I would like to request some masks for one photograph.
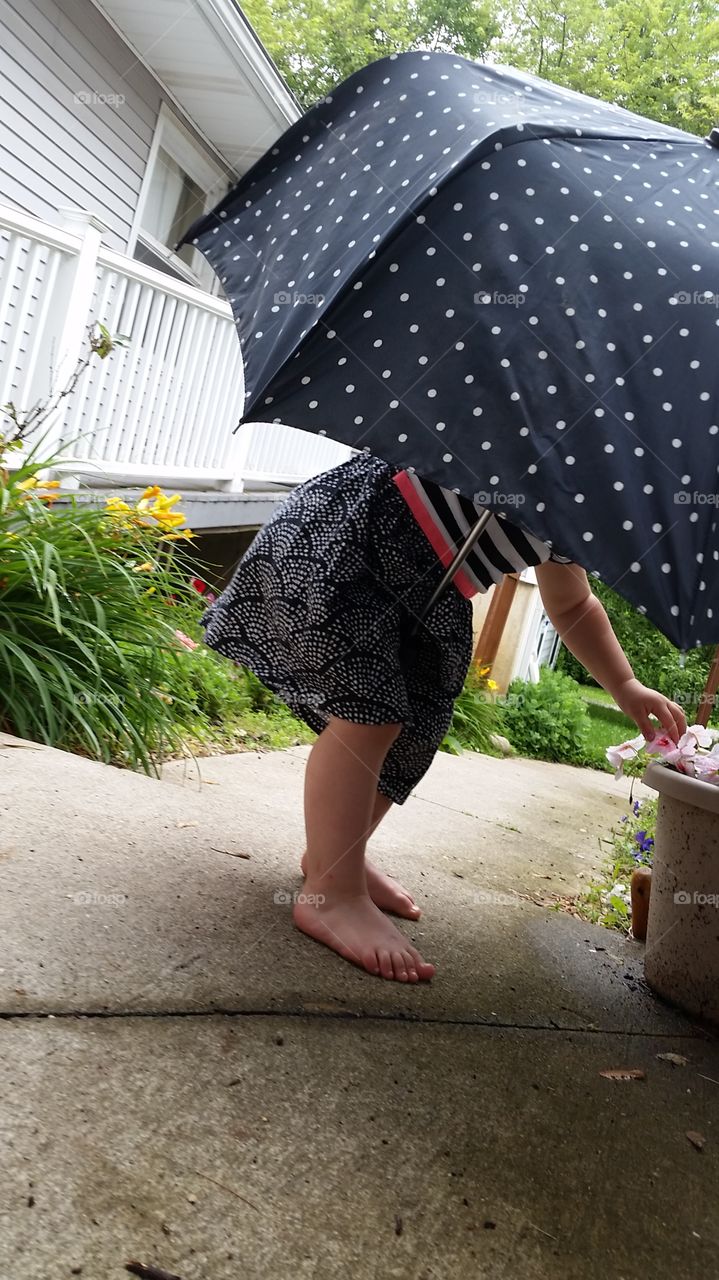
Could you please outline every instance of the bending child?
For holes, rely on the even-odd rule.
[[[305,774],[305,891],[293,909],[296,927],[373,975],[410,983],[430,979],[435,972],[386,913],[416,921],[421,914],[410,893],[366,860],[366,843],[392,804],[403,804],[428,768],[445,735],[472,658],[472,596],[510,573],[534,564],[545,610],[566,646],[648,738],[654,734],[653,715],[675,742],[687,727],[681,707],[638,681],[582,568],[503,517],[492,517],[467,561],[413,636],[412,629],[456,548],[481,512],[481,507],[364,452],[295,488],[257,535],[228,586],[202,617],[207,645],[250,669],[317,733]]]

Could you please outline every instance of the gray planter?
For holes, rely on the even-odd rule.
[[[719,786],[681,774],[659,763],[649,763],[642,781],[660,793],[654,854],[645,959],[645,976],[650,986],[659,994],[693,1014],[719,1024]]]

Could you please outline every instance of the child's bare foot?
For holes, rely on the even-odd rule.
[[[403,982],[414,982],[432,979],[436,967],[425,962],[417,951],[366,894],[314,893],[308,881],[304,891],[293,907],[293,919],[298,928],[316,940],[330,947],[344,958],[374,975]]]
[[[422,911],[416,904],[411,894],[394,878],[386,875],[367,861],[365,865],[368,891],[372,900],[380,909],[408,919],[418,919]],[[301,866],[302,874],[306,876],[306,853],[302,857]]]

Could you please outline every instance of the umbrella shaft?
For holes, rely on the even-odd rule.
[[[485,510],[477,522],[470,530],[462,544],[427,603],[420,612],[410,634],[416,635],[423,621],[442,595],[457,573],[475,545],[481,533],[490,519],[492,514],[490,510]]]

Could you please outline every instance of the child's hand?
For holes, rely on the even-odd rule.
[[[648,718],[653,714],[675,744],[686,731],[687,727],[686,717],[680,706],[655,690],[641,684],[635,677],[623,683],[613,694],[615,700],[620,709],[636,723],[640,731],[648,741],[657,733],[657,726]]]

